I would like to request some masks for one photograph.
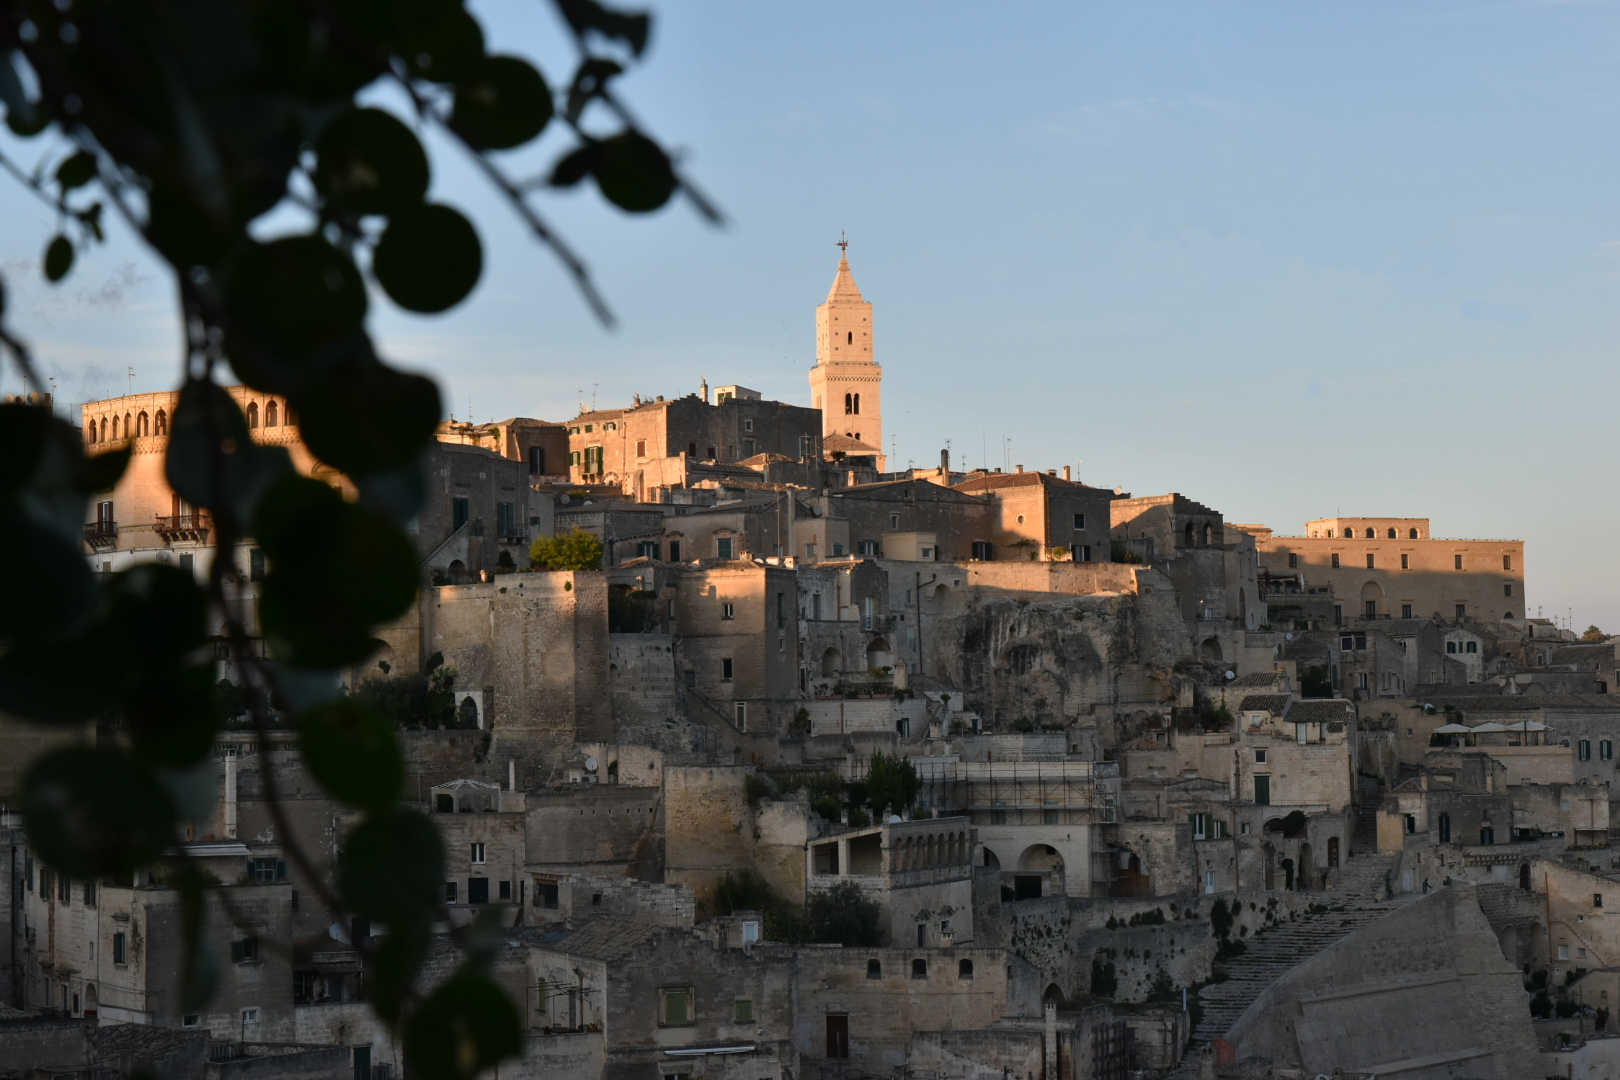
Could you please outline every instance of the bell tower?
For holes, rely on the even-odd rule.
[[[847,240],[840,240],[841,256],[836,276],[825,302],[817,308],[817,363],[809,372],[813,407],[823,411],[823,437],[834,434],[848,436],[875,449],[879,472],[885,468],[881,414],[881,368],[873,359],[872,303],[865,301],[852,276],[847,259]]]

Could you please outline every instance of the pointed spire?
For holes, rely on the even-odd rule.
[[[841,239],[837,245],[842,250],[837,275],[827,297],[827,302],[863,302],[863,298],[852,276],[847,259],[848,242],[841,232]]]

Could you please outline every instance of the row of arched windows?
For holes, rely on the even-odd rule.
[[[892,847],[892,870],[900,871],[966,863],[971,860],[967,832],[959,832],[941,835],[930,835],[926,837],[905,837]]]
[[[285,411],[285,417],[281,415],[278,402],[273,399],[265,403],[262,414],[258,402],[250,402],[247,407],[246,414],[249,428],[261,428],[261,415],[263,427],[274,427],[284,425],[293,425],[296,421],[290,405]]]
[[[1387,539],[1398,539],[1398,532],[1396,528],[1390,526],[1387,531]],[[1368,526],[1365,530],[1365,539],[1376,539],[1376,530]],[[1419,539],[1419,531],[1416,527],[1408,529],[1408,538],[1414,540]],[[1355,530],[1347,526],[1343,531],[1344,538],[1355,538]]]
[[[167,434],[167,414],[161,407],[151,417],[145,410],[135,414],[126,413],[121,417],[115,414],[110,417],[104,416],[89,421],[85,428],[86,443],[93,444],[122,440],[128,438]]]
[[[1190,521],[1185,524],[1183,531],[1184,547],[1193,547],[1195,543],[1201,541],[1201,546],[1210,546],[1213,539],[1213,525],[1204,522],[1200,533],[1195,527],[1194,523]]]
[[[859,393],[846,393],[844,397],[844,413],[847,415],[860,415],[860,397]]]

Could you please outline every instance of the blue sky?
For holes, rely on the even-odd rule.
[[[469,303],[438,319],[407,317],[377,302],[373,323],[389,356],[437,375],[457,415],[570,417],[579,405],[736,382],[807,405],[815,309],[832,281],[840,229],[848,231],[853,272],[875,310],[876,343],[898,463],[932,464],[948,439],[957,462],[1080,468],[1083,479],[1146,494],[1177,490],[1240,520],[1295,533],[1305,519],[1334,514],[1431,516],[1436,536],[1524,538],[1529,609],[1620,630],[1616,456],[1610,449],[1620,327],[1620,8],[1611,3],[1104,4],[660,4],[652,50],[622,89],[729,216],[726,229],[709,229],[684,205],[630,220],[583,189],[547,200],[547,216],[586,254],[621,322],[612,332],[596,323],[557,267],[453,155],[436,158],[435,195],[472,212],[486,241],[487,279]],[[52,224],[13,190],[0,221],[0,267],[14,286],[14,323],[39,345],[67,403],[122,391],[172,386],[179,351],[168,276],[125,237],[94,253],[62,288],[40,285],[35,264]],[[478,7],[496,48],[531,55],[559,82],[567,57],[545,4],[507,0]],[[540,167],[568,145],[555,131],[513,168]]]

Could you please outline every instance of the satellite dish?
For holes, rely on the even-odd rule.
[[[896,824],[901,823],[903,819],[900,816],[891,814],[888,819],[888,824]]]
[[[1234,670],[1229,670],[1225,671],[1224,677],[1228,680],[1232,680],[1236,678],[1236,674]]]
[[[1285,640],[1289,640],[1289,641],[1293,640],[1294,635],[1290,632],[1284,634]]]
[[[588,756],[585,760],[585,767],[588,772],[595,772],[598,768],[598,762],[596,758],[592,756]]]

